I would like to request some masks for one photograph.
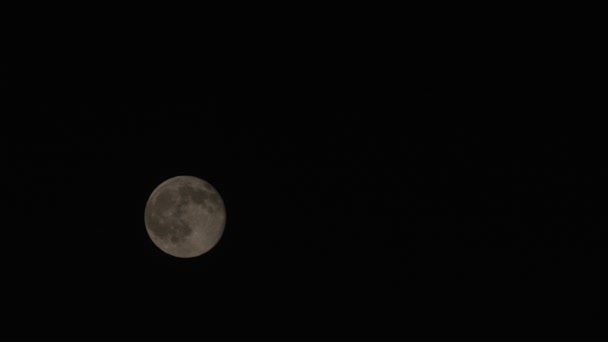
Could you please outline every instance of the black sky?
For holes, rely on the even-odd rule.
[[[598,196],[603,185],[593,178],[605,169],[597,159],[598,136],[569,125],[568,118],[585,109],[579,93],[565,91],[560,82],[573,76],[556,73],[548,60],[533,62],[459,43],[419,54],[397,54],[398,48],[385,50],[378,41],[373,51],[345,52],[346,47],[328,45],[326,53],[283,49],[267,58],[254,53],[243,59],[234,56],[220,65],[176,56],[143,60],[142,55],[117,57],[81,53],[89,57],[49,58],[25,71],[4,67],[17,81],[2,83],[7,93],[20,93],[5,105],[3,130],[8,176],[3,179],[11,213],[17,214],[15,252],[10,256],[16,271],[40,281],[61,284],[66,292],[85,290],[87,298],[98,298],[99,291],[132,296],[171,290],[179,301],[203,293],[216,297],[277,304],[323,302],[322,298],[370,301],[407,295],[410,288],[423,285],[469,284],[591,277],[601,255],[599,246],[605,222]],[[148,196],[160,182],[177,175],[193,175],[209,181],[220,191],[226,204],[227,223],[224,237],[210,253],[192,260],[173,259],[156,248],[146,234],[142,213]],[[565,113],[565,120],[549,113]]]

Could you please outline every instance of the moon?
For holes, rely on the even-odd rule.
[[[208,252],[218,243],[224,232],[226,217],[224,202],[218,191],[209,183],[199,178],[191,176],[178,176],[169,179],[157,186],[148,199],[144,212],[145,225],[149,236],[156,246],[164,252],[177,258],[189,258],[196,257]]]

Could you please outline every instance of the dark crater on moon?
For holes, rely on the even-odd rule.
[[[192,229],[188,225],[187,223],[180,219],[174,219],[169,222],[160,218],[157,214],[153,213],[149,218],[149,223],[148,227],[152,233],[158,237],[163,240],[170,238],[171,241],[175,243],[179,242],[192,233]]]
[[[212,204],[217,207],[221,206],[220,205],[220,197],[219,195],[215,193],[211,193],[209,196],[209,199]]]
[[[195,189],[191,187],[186,186],[182,186],[178,190],[180,194],[182,202],[188,202],[184,199],[190,199],[193,203],[204,205],[206,201],[210,198],[210,194],[206,191],[199,189]]]
[[[187,223],[181,217],[184,211],[184,207],[187,203],[184,198],[180,198],[175,191],[164,191],[159,193],[150,210],[150,215],[148,216],[149,222],[148,226],[151,232],[161,239],[166,240],[168,237],[174,243],[179,242],[192,233],[192,230]],[[172,208],[177,209],[170,215]]]
[[[200,204],[211,212],[213,212],[221,205],[220,200],[221,202],[220,196],[212,190],[207,191],[186,186],[182,186],[178,190],[181,196],[181,200],[188,199],[197,204]],[[204,185],[209,189],[207,184]]]
[[[177,243],[183,241],[188,236],[192,233],[192,229],[186,223],[181,220],[176,221],[171,227],[171,233],[172,231],[171,238],[170,238],[173,243]]]
[[[171,191],[161,191],[156,197],[154,204],[156,210],[152,211],[155,212],[161,212],[166,211],[173,207],[177,202],[177,198],[173,192]]]

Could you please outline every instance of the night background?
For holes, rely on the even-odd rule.
[[[145,50],[140,46],[122,46],[112,53],[84,46],[72,55],[52,54],[20,71],[4,64],[2,87],[9,100],[4,102],[2,127],[5,153],[3,187],[8,197],[8,212],[19,218],[10,230],[20,238],[8,243],[11,270],[46,286],[37,296],[41,302],[76,297],[84,308],[118,303],[117,297],[139,300],[161,296],[162,305],[181,307],[185,303],[229,302],[238,307],[246,302],[291,312],[301,307],[345,311],[364,305],[416,301],[424,291],[450,292],[456,288],[489,289],[506,284],[546,281],[591,283],[604,263],[605,188],[602,140],[597,124],[574,125],[571,118],[593,111],[582,90],[569,88],[579,76],[545,53],[552,42],[523,44],[522,50],[506,49],[498,33],[469,42],[445,33],[439,42],[409,41],[399,44],[377,38],[317,42],[315,50],[284,40],[280,48],[244,38],[238,51],[208,60],[173,46],[170,54]],[[177,259],[163,253],[148,239],[142,214],[149,195],[160,182],[178,175],[194,175],[216,186],[225,201],[227,221],[223,238],[212,251],[195,259]]]

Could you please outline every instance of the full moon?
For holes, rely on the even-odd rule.
[[[201,179],[191,176],[178,176],[169,179],[157,186],[148,199],[144,212],[145,225],[149,236],[156,246],[169,255],[181,258],[190,258],[199,256],[211,250],[219,241],[224,231],[226,216],[224,202],[217,190],[209,183]]]

